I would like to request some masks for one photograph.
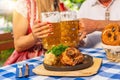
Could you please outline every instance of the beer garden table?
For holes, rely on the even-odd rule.
[[[91,76],[85,77],[66,77],[50,76],[45,76],[35,75],[27,77],[20,78],[16,78],[16,64],[18,63],[6,66],[0,68],[0,80],[120,80],[120,63],[109,62],[111,61],[107,60],[106,55],[104,50],[100,48],[80,48],[81,52],[85,54],[89,54],[90,55],[98,58],[102,58],[102,60],[103,60],[100,68],[97,74]],[[37,66],[43,63],[43,60],[44,56],[39,56],[41,57],[36,57],[28,60],[22,61],[23,63],[32,64],[36,67]]]

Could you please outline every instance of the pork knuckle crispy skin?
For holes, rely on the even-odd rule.
[[[75,66],[75,65],[80,63],[83,62],[84,58],[83,54],[81,53],[80,52],[80,51],[75,48],[71,47],[69,48],[68,48],[62,53],[60,61],[63,65]]]

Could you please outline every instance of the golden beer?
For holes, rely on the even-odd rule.
[[[44,12],[41,14],[42,18],[42,21],[45,22],[46,22],[46,21],[51,23],[53,26],[53,32],[54,33],[50,34],[51,35],[47,37],[42,39],[44,49],[45,48],[46,49],[50,49],[54,46],[56,46],[60,44],[61,33],[60,28],[60,13],[57,11],[53,12]]]
[[[42,40],[44,48],[46,49],[50,49],[54,46],[56,46],[60,44],[64,44],[62,45],[77,47],[78,45],[78,40],[79,42],[78,37],[78,35],[79,21],[76,16],[76,13],[72,11],[67,11],[65,12],[48,12],[42,13],[42,21],[47,21],[51,23],[52,23],[53,27],[53,34],[51,34],[51,35],[47,37]]]
[[[79,42],[78,38],[78,34],[79,22],[78,20],[72,20],[68,21],[61,21],[60,25],[61,23],[61,43],[67,46],[71,46],[76,47],[78,46],[78,40]]]
[[[52,23],[53,27],[53,32],[54,33],[50,34],[51,35],[47,37],[42,40],[43,41],[43,45],[45,49],[50,49],[54,46],[56,46],[60,44],[61,33],[60,28],[60,23]]]

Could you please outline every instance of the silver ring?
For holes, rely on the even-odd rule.
[[[82,34],[82,32],[78,32],[80,33],[77,35],[81,36]]]

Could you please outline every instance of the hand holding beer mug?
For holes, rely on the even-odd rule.
[[[64,12],[61,12],[60,16],[61,14],[61,23],[60,21],[61,25],[61,43],[67,46],[70,46],[77,47],[79,42],[78,35],[79,21],[77,18],[77,13],[74,11],[68,11]]]
[[[43,44],[43,47],[46,49],[50,49],[54,46],[56,46],[60,44],[61,33],[60,29],[61,31],[60,26],[60,13],[57,11],[53,12],[45,12],[41,13],[42,22],[50,22],[53,26],[53,33],[51,34],[52,35],[45,38],[42,40]]]

